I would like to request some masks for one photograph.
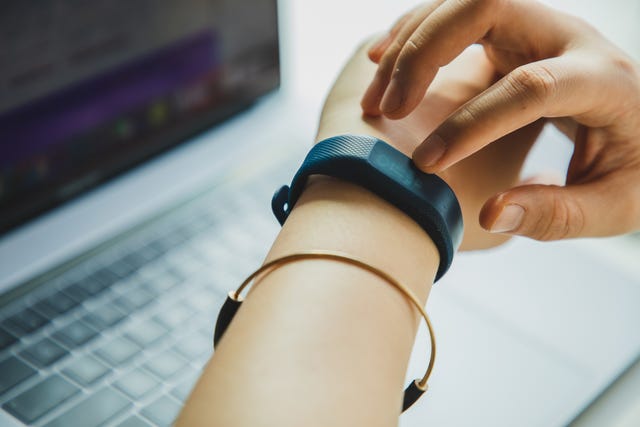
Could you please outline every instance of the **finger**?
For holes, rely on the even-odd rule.
[[[486,90],[463,105],[447,118],[413,153],[413,160],[420,169],[433,173],[444,169],[475,152],[492,142],[542,117],[554,117],[578,115],[596,108],[602,101],[601,90],[609,84],[588,71],[589,65],[580,60],[568,56],[554,58],[527,64],[514,70]]]
[[[415,10],[412,10],[404,15],[396,22],[388,33],[383,36],[370,48],[368,52],[368,56],[370,60],[377,64],[384,53],[395,38],[408,21],[409,21],[415,12]]]
[[[638,192],[623,194],[624,183],[618,178],[610,178],[586,184],[565,187],[540,185],[532,185],[517,187],[493,197],[485,203],[480,214],[480,225],[491,232],[526,236],[538,240],[544,241],[580,237],[606,236],[629,232],[637,227],[638,209],[634,208],[640,200]],[[611,190],[618,187],[621,193]]]
[[[387,64],[392,75],[381,100],[380,110],[389,118],[400,118],[406,116],[419,103],[440,66],[445,65],[459,55],[465,48],[481,39],[493,27],[497,15],[501,14],[501,2],[487,0],[483,1],[448,1],[444,3],[425,18],[409,37],[405,39],[392,64]]]
[[[379,108],[382,96],[391,76],[395,63],[397,57],[406,41],[420,24],[430,14],[446,0],[436,0],[428,4],[421,6],[413,11],[394,37],[390,38],[389,44],[378,61],[379,66],[375,75],[364,95],[361,102],[361,105],[365,114],[373,116],[378,116],[382,113]]]
[[[382,56],[403,30],[407,34],[411,34],[417,28],[420,23],[434,8],[421,4],[405,14],[397,21],[387,35],[382,37],[377,44],[373,46],[368,53],[369,58],[375,63],[379,63]]]
[[[378,64],[381,57],[384,52],[388,47],[392,41],[393,37],[391,33],[387,33],[379,38],[375,44],[368,50],[367,54],[370,60],[375,63]]]
[[[556,56],[562,52],[570,37],[551,10],[539,3],[496,0],[466,0],[464,1],[447,1],[426,18],[406,41],[393,65],[393,75],[382,98],[380,109],[387,117],[394,119],[405,117],[417,106],[435,75],[440,67],[447,64],[470,45],[479,42],[508,46],[535,46],[536,53],[541,59]]]

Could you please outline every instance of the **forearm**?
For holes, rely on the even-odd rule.
[[[242,426],[277,425],[333,426],[348,425],[390,426],[397,424],[401,406],[403,381],[418,322],[415,310],[398,291],[374,275],[354,267],[331,261],[313,260],[286,266],[268,276],[256,285],[224,337],[182,413],[178,425],[188,426],[207,425]],[[310,184],[287,221],[267,258],[271,258],[307,249],[329,249],[342,251],[365,260],[405,283],[424,302],[427,297],[439,260],[437,251],[427,234],[407,216],[362,188],[328,178],[319,178]]]
[[[224,337],[178,421],[181,426],[219,425],[224,426],[296,425],[315,426],[389,426],[397,424],[401,406],[403,381],[418,319],[414,309],[397,290],[371,274],[353,267],[330,261],[306,261],[284,267],[268,276],[252,291]],[[327,178],[317,178],[307,189],[284,226],[267,258],[272,258],[308,249],[334,249],[361,258],[405,283],[425,303],[439,260],[438,254],[428,235],[406,215],[362,188]],[[393,121],[385,118],[363,119],[358,101],[375,69],[360,49],[347,64],[327,99],[320,123],[318,139],[345,133],[368,134],[380,137],[409,156],[419,141],[460,105],[491,83],[494,73],[482,51],[471,51],[438,74],[421,106],[405,120]],[[515,182],[524,157],[540,126],[514,133],[446,171],[442,176],[455,191],[460,201],[465,219],[465,247],[474,249],[497,245],[505,239],[480,230],[477,214],[487,197]]]

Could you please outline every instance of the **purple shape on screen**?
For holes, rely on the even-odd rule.
[[[144,104],[208,74],[218,66],[218,55],[215,36],[208,31],[188,38],[98,76],[7,113],[0,115],[0,165],[8,165],[47,149],[74,136],[122,115],[133,108]]]

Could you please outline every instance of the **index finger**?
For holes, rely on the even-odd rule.
[[[501,48],[513,48],[519,51],[528,52],[533,33],[536,46],[541,45],[539,49],[544,57],[555,56],[564,44],[564,37],[556,33],[550,38],[537,34],[546,30],[539,28],[544,25],[553,25],[548,18],[548,9],[538,3],[498,0],[477,0],[457,1],[449,0],[444,3],[423,21],[408,39],[395,60],[393,75],[382,98],[380,109],[387,117],[397,119],[408,115],[420,102],[439,68],[449,63],[470,45],[485,40],[498,43]]]
[[[433,173],[441,171],[481,149],[496,140],[543,117],[550,118],[581,115],[602,106],[601,95],[604,88],[614,99],[624,94],[624,87],[618,87],[599,74],[589,63],[590,58],[567,54],[563,56],[530,63],[515,69],[486,90],[464,104],[448,117],[413,153],[414,163],[423,171]]]

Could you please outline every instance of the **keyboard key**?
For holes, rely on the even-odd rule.
[[[83,279],[78,282],[75,286],[82,288],[89,296],[94,296],[105,290],[112,283],[102,280],[98,274],[94,273]]]
[[[86,343],[98,335],[97,331],[89,326],[85,323],[79,320],[74,320],[74,321],[62,327],[52,335],[56,340],[71,349],[78,347]]]
[[[125,262],[121,259],[115,261],[105,268],[115,275],[122,279],[126,278],[132,274],[136,269]]]
[[[127,328],[126,336],[128,337],[143,347],[147,347],[159,341],[163,337],[167,335],[169,331],[157,322],[152,320],[147,320],[142,322],[139,322]]]
[[[210,214],[202,212],[204,213],[200,213],[188,223],[188,227],[196,231],[197,234],[204,233],[208,229],[214,225],[215,220]]]
[[[166,254],[168,252],[172,249],[172,247],[162,240],[162,237],[158,237],[148,243],[148,246],[152,247],[155,250],[162,255]]]
[[[14,335],[3,329],[0,329],[0,351],[3,350],[18,341],[18,340]]]
[[[163,380],[170,378],[187,365],[186,360],[181,357],[173,350],[169,350],[157,355],[145,363],[144,367]]]
[[[122,262],[127,264],[135,271],[139,269],[147,263],[147,260],[140,254],[134,251],[135,252],[129,253],[122,258]]]
[[[197,229],[189,226],[189,224],[185,224],[180,227],[180,233],[184,235],[187,240],[191,239],[199,235],[199,233]]]
[[[110,369],[105,365],[92,356],[88,355],[86,355],[74,359],[62,372],[68,377],[79,384],[86,387],[90,385],[110,372]]]
[[[164,252],[155,245],[145,245],[137,250],[137,255],[144,259],[146,264],[147,263],[155,260],[163,254]]]
[[[143,281],[147,281],[147,280],[163,276],[167,271],[167,267],[163,265],[165,263],[155,263],[146,266],[142,269],[137,272],[137,277]]]
[[[154,423],[160,426],[171,426],[179,413],[181,408],[180,404],[168,396],[162,396],[144,408],[141,412],[142,415]]]
[[[196,383],[200,375],[201,372],[191,369],[185,373],[180,374],[181,379],[177,386],[171,390],[171,394],[179,400],[183,402],[187,399],[192,390]]]
[[[48,338],[44,338],[26,349],[20,353],[22,357],[40,367],[45,367],[50,365],[68,354],[68,351],[50,339]]]
[[[68,311],[77,306],[77,302],[62,292],[57,292],[39,301],[34,307],[37,310],[49,318],[53,318]]]
[[[191,237],[189,232],[185,229],[181,227],[175,227],[167,232],[162,238],[157,241],[160,244],[172,249],[185,243]]]
[[[201,332],[189,335],[188,337],[181,340],[175,345],[175,349],[190,360],[195,359],[204,354],[210,355],[213,351],[213,338]]]
[[[114,299],[113,303],[125,312],[130,313],[147,305],[154,300],[154,295],[141,287],[138,287],[127,291],[122,295]]]
[[[174,329],[184,326],[186,321],[194,315],[194,309],[187,302],[182,302],[168,308],[155,316],[154,319],[169,329]]]
[[[0,395],[21,382],[34,375],[37,372],[32,368],[14,356],[11,356],[0,363]]]
[[[49,321],[46,318],[35,311],[30,309],[23,309],[23,310],[5,320],[2,324],[9,329],[16,331],[21,334],[27,334],[32,332],[44,325]]]
[[[230,261],[238,261],[233,257],[233,253],[229,253],[229,248],[217,240],[217,233],[215,233],[209,238],[203,237],[192,242],[184,246],[182,250],[176,253],[175,255],[166,259],[173,261],[172,266],[177,268],[185,274],[190,275],[196,271],[196,265],[198,270],[205,268],[209,269],[208,274],[213,271],[212,267],[221,265],[224,266],[231,266]],[[224,261],[219,263],[212,262],[211,253],[215,253],[220,257],[216,259],[212,261]],[[191,264],[191,267],[183,270],[182,266]]]
[[[152,425],[140,418],[136,416],[131,416],[125,420],[125,421],[121,423],[116,427],[152,427]]]
[[[105,329],[114,325],[125,319],[128,316],[124,312],[109,304],[106,304],[95,308],[88,309],[89,313],[83,317],[83,320],[92,326],[99,330]]]
[[[54,375],[47,378],[3,405],[3,408],[23,422],[29,424],[33,422],[68,399],[75,394],[79,392],[79,389],[58,375]]]
[[[208,337],[213,337],[215,323],[213,322],[208,322],[204,324],[204,326],[198,331]]]
[[[129,396],[134,400],[138,400],[160,385],[160,382],[144,371],[137,369],[126,373],[117,381],[114,384],[117,388]]]
[[[93,273],[93,279],[103,284],[102,285],[106,288],[112,285],[120,279],[119,275],[112,271],[108,268],[103,268]]]
[[[105,423],[124,410],[130,405],[130,401],[112,388],[105,387],[77,404],[69,410],[46,425],[46,427],[67,427],[72,426],[93,427],[97,427]]]
[[[81,286],[77,283],[73,284],[68,286],[62,289],[63,293],[70,297],[79,304],[85,301],[92,296]]]
[[[163,269],[161,274],[158,274],[152,277],[144,277],[143,287],[153,293],[157,295],[161,295],[166,293],[181,283],[182,279],[176,274],[171,270],[167,269]]]
[[[190,302],[195,308],[195,309],[208,314],[216,313],[218,309],[222,306],[226,294],[224,294],[220,291],[216,291],[209,289],[197,289],[190,297]]]
[[[174,239],[174,234],[167,234],[157,238],[150,244],[156,247],[165,252],[165,253],[170,252],[181,245],[180,239]]]
[[[118,337],[102,345],[95,353],[99,358],[107,362],[111,366],[115,367],[127,361],[136,355],[141,349],[136,343],[125,337]]]

